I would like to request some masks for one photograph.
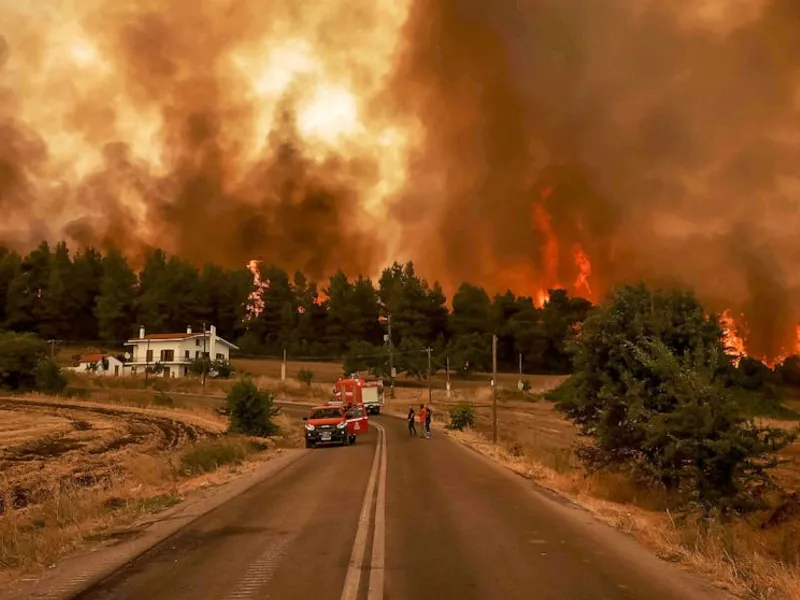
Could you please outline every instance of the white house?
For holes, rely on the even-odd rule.
[[[100,376],[120,376],[129,375],[129,370],[125,369],[127,365],[115,357],[109,354],[99,353],[92,353],[81,356],[78,360],[78,365],[70,369],[76,373]]]
[[[147,367],[153,368],[157,362],[164,368],[160,375],[167,377],[181,377],[189,374],[189,365],[195,359],[204,355],[213,360],[230,360],[230,349],[239,349],[235,345],[216,335],[216,327],[212,325],[207,332],[194,333],[189,326],[185,333],[170,333],[146,334],[144,326],[140,328],[139,337],[127,341],[125,346],[131,347],[131,360],[127,363],[133,375],[144,374]]]

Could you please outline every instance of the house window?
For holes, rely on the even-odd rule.
[[[195,341],[197,347],[201,346],[200,345],[200,341],[201,340],[197,339]]]
[[[185,357],[187,360],[191,358],[190,354],[190,350],[185,350]]]
[[[220,353],[217,353],[216,355],[216,359],[222,361],[220,360],[225,360],[225,358],[224,354]]]
[[[161,361],[164,362],[170,362],[174,361],[174,350],[169,349],[171,350],[162,350],[160,354]]]
[[[195,358],[200,358],[200,351],[196,351],[195,354]]]
[[[147,350],[146,353],[146,362],[148,362],[148,363],[153,361],[153,350]]]

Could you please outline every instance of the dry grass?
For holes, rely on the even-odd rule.
[[[285,414],[277,418],[282,434],[269,440],[237,436],[220,436],[202,431],[221,431],[219,417],[162,409],[156,411],[134,408],[116,411],[111,415],[92,412],[93,403],[50,400],[53,406],[21,407],[2,411],[5,418],[0,433],[4,442],[0,458],[8,458],[0,476],[0,585],[11,578],[47,565],[77,548],[96,541],[127,535],[138,516],[158,511],[177,503],[196,489],[223,483],[276,456],[279,448],[300,446],[300,422]],[[155,421],[159,426],[148,427],[147,415],[168,415],[171,419],[209,425],[209,430],[193,430],[199,437],[195,442],[184,436],[168,436],[166,446],[162,435],[163,421]],[[108,444],[117,440],[126,440],[128,445]],[[13,461],[17,455],[26,457],[24,461]],[[26,492],[21,503],[18,489]]]
[[[635,537],[662,559],[680,563],[705,575],[723,587],[748,597],[770,600],[800,598],[800,522],[797,518],[765,530],[760,527],[765,513],[728,523],[687,517],[680,519],[668,510],[669,498],[663,493],[636,485],[621,475],[609,474],[585,475],[573,452],[573,443],[577,434],[575,428],[561,417],[549,402],[536,402],[525,405],[501,406],[498,416],[499,444],[491,444],[491,414],[488,408],[479,408],[475,430],[447,434],[524,476],[588,509],[600,520]],[[786,466],[781,474],[783,483],[799,479],[798,468],[794,463]],[[797,447],[790,447],[788,455],[800,452]],[[480,405],[484,399],[479,396],[474,400]]]

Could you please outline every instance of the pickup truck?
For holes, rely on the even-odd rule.
[[[326,405],[312,408],[308,416],[303,418],[305,425],[305,448],[314,448],[318,445],[327,444],[349,445],[355,443],[357,436],[368,431],[368,419],[366,410],[361,404],[349,408],[333,405]]]

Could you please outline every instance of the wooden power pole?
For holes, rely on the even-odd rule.
[[[428,366],[427,372],[428,382],[428,401],[429,399],[428,405],[432,404],[432,371],[431,358],[432,348],[428,346],[427,350]]]
[[[390,380],[390,396],[393,400],[395,397],[395,383],[394,372],[393,353],[392,330],[392,318],[390,312],[387,317],[388,327],[388,344],[389,358]]]
[[[497,443],[498,439],[497,416],[497,342],[498,340],[497,335],[493,335],[492,340],[492,372],[493,400],[493,413],[492,417],[493,421],[493,443]]]

